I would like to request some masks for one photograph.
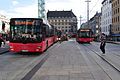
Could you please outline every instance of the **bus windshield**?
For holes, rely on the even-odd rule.
[[[13,42],[29,43],[41,42],[42,38],[42,34],[41,30],[42,28],[42,24],[39,23],[39,24],[35,22],[33,24],[33,19],[32,21],[28,20],[30,21],[24,21],[21,20],[17,21],[13,21],[13,24],[11,20],[10,30],[10,34],[11,38],[10,41]]]
[[[85,38],[90,37],[90,33],[86,31],[82,31],[79,33],[79,37],[81,37]]]

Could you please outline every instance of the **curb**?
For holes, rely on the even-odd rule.
[[[106,42],[108,43],[119,44],[120,44],[120,42],[108,41]]]
[[[0,48],[0,54],[5,54],[3,53],[9,52],[9,49],[7,48]]]

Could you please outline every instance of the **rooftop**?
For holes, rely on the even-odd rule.
[[[47,17],[76,17],[72,11],[73,10],[67,11],[63,11],[65,10],[61,11],[48,11],[47,13]]]

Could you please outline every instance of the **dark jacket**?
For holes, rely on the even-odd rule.
[[[105,44],[106,42],[106,35],[104,34],[102,34],[100,39],[101,43],[101,45]]]
[[[0,43],[4,42],[4,41],[1,37],[0,39]]]

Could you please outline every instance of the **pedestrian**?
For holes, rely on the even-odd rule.
[[[59,42],[62,43],[63,41],[63,36],[65,35],[61,35],[59,39]]]
[[[103,55],[105,55],[105,50],[106,40],[106,36],[103,32],[100,37],[100,41],[101,41],[100,45],[100,49],[101,49]]]
[[[5,41],[3,39],[1,33],[0,35],[0,47],[2,47],[2,43],[3,41],[5,45]]]

